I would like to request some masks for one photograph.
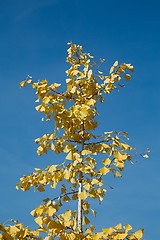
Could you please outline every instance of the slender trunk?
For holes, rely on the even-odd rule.
[[[81,233],[82,231],[82,202],[81,198],[78,198],[78,228]],[[81,193],[82,191],[82,184],[83,183],[79,182],[79,186],[78,193]],[[80,175],[82,175],[81,173]]]
[[[83,202],[80,197],[79,199],[78,197],[78,215],[77,219],[78,223],[78,228],[81,233],[83,231],[82,224],[83,215],[82,212],[82,206]],[[79,174],[79,184],[78,193],[81,193],[83,191],[82,182],[83,175],[81,171]],[[83,121],[82,128],[82,136],[81,147],[81,151],[84,150],[84,123]],[[81,154],[81,156],[83,162],[83,157]]]

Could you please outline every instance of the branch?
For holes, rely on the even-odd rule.
[[[105,143],[106,142],[107,143],[111,140],[113,139],[106,139],[108,140],[103,140],[96,142],[94,142],[84,143],[84,145],[96,144]]]
[[[78,193],[78,191],[71,191],[73,192],[69,192],[59,196],[52,199],[50,200],[52,201],[63,198],[64,197],[69,195]]]

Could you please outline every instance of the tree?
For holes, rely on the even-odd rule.
[[[37,168],[29,175],[24,175],[15,187],[24,191],[28,191],[32,187],[40,192],[45,191],[45,187],[48,185],[53,189],[60,191],[58,196],[54,196],[53,199],[44,199],[42,204],[32,211],[31,214],[38,225],[37,229],[32,231],[21,223],[15,222],[9,226],[0,225],[1,239],[42,239],[41,234],[42,232],[45,240],[58,239],[68,240],[81,239],[92,239],[96,240],[103,239],[123,239],[134,240],[141,239],[143,234],[143,228],[133,233],[131,225],[127,224],[124,228],[121,223],[113,227],[103,228],[101,232],[96,232],[96,228],[92,225],[90,213],[96,216],[96,211],[90,207],[89,198],[102,202],[106,191],[103,181],[105,175],[111,174],[115,177],[121,177],[126,162],[132,160],[134,149],[126,143],[128,140],[127,133],[114,131],[95,134],[98,123],[98,115],[97,106],[98,102],[103,103],[105,99],[104,95],[110,94],[114,90],[123,86],[119,83],[124,79],[130,81],[130,72],[134,71],[133,65],[124,63],[119,65],[117,60],[110,69],[109,75],[105,75],[99,68],[105,59],[100,59],[100,63],[99,67],[93,60],[93,56],[88,53],[83,52],[83,47],[69,42],[68,56],[66,61],[71,65],[67,71],[66,88],[64,92],[58,91],[61,84],[55,83],[49,85],[47,79],[35,83],[29,75],[26,80],[21,82],[19,86],[24,87],[29,84],[36,90],[38,106],[35,107],[37,111],[44,114],[44,120],[50,121],[54,121],[54,130],[50,133],[45,134],[34,141],[38,144],[37,154],[40,156],[52,151],[56,154],[66,153],[66,157],[57,164],[49,165],[44,170]],[[77,209],[72,209],[71,201],[77,202]],[[99,153],[101,160],[95,160]]]

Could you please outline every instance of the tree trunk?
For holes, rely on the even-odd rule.
[[[82,231],[82,202],[81,198],[78,198],[78,228],[81,233]],[[83,183],[79,182],[79,186],[78,193],[81,193],[82,191],[82,184]],[[81,173],[80,175],[82,175]]]
[[[81,233],[83,231],[82,224],[82,218],[83,220],[82,211],[82,206],[83,200],[82,202],[81,198],[78,198],[78,215],[77,219],[78,223],[78,228]],[[78,194],[79,194],[83,191],[82,182],[83,174],[81,171],[79,174],[79,183]],[[81,149],[81,153],[84,149],[84,123],[83,121],[82,128],[82,136]],[[82,157],[82,163],[83,161],[83,156],[80,152],[81,159]]]

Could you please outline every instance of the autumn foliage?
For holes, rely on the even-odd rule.
[[[0,235],[1,239],[42,239],[49,240],[56,239],[69,240],[84,239],[88,240],[92,239],[96,240],[103,239],[124,240],[122,239],[135,240],[141,240],[143,233],[143,229],[133,232],[131,225],[127,224],[123,226],[119,224],[113,227],[103,227],[101,232],[96,232],[96,227],[91,222],[92,216],[96,217],[96,212],[91,206],[90,199],[94,199],[102,202],[107,191],[103,183],[103,179],[109,174],[119,178],[122,175],[126,162],[131,161],[134,154],[134,149],[128,143],[127,132],[107,131],[96,134],[96,129],[98,126],[98,114],[97,103],[104,103],[105,95],[110,94],[113,90],[121,88],[123,81],[130,81],[130,74],[135,70],[131,64],[119,64],[117,60],[110,69],[109,74],[105,75],[100,69],[101,64],[105,61],[101,58],[99,64],[95,63],[92,56],[88,53],[84,52],[82,46],[71,43],[69,43],[68,56],[66,61],[70,64],[69,68],[66,72],[66,90],[61,92],[59,83],[53,83],[49,85],[47,80],[34,82],[30,76],[19,84],[22,88],[29,84],[35,90],[37,95],[36,106],[37,111],[44,114],[44,120],[51,121],[54,123],[53,131],[45,134],[34,141],[38,144],[37,155],[47,154],[49,150],[57,154],[66,153],[66,158],[59,157],[59,163],[47,166],[46,169],[35,168],[35,171],[28,175],[22,176],[16,186],[16,188],[27,192],[32,187],[40,192],[45,191],[45,187],[49,185],[51,189],[57,189],[57,195],[50,199],[44,199],[43,203],[31,212],[37,225],[37,229],[33,230],[16,221],[8,226],[0,225]],[[76,209],[71,209],[71,200],[77,203]],[[62,212],[62,206],[66,208]],[[96,159],[98,154],[98,164]]]

